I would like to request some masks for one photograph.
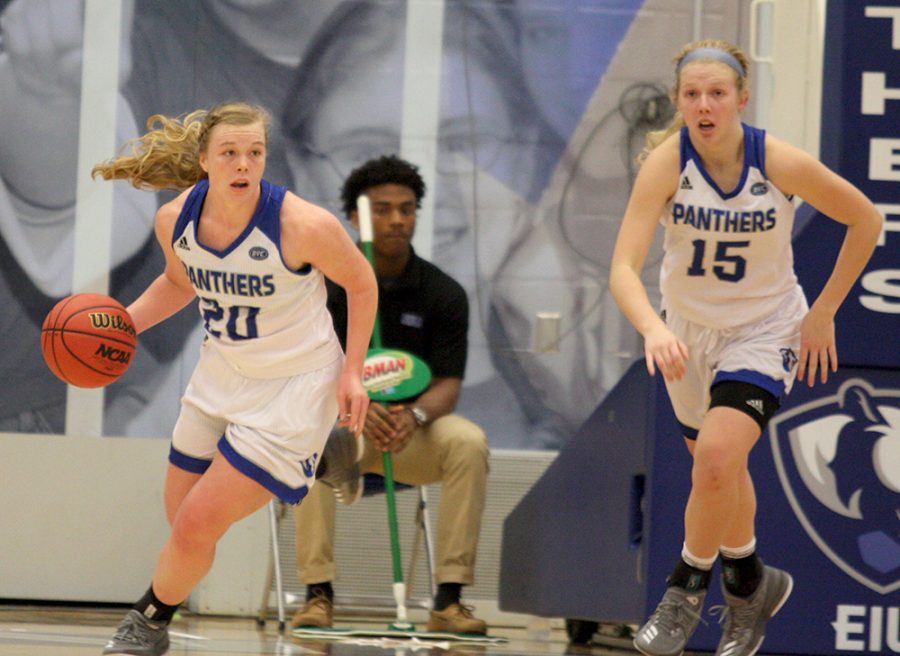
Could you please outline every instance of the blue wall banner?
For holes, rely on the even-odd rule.
[[[862,190],[878,207],[885,219],[884,229],[873,257],[838,314],[836,324],[840,363],[857,366],[900,367],[900,36],[900,1],[862,2],[858,0],[830,0],[827,4],[827,14],[823,76],[823,95],[821,148],[823,161]],[[830,273],[844,233],[844,227],[822,217],[814,217],[795,242],[796,268],[800,281],[810,298],[815,298]]]

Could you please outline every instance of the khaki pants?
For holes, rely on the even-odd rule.
[[[404,450],[392,456],[395,481],[411,485],[442,483],[436,542],[437,583],[452,582],[468,585],[474,583],[474,569],[482,516],[484,509],[489,450],[484,432],[471,421],[455,415],[447,415],[414,432]],[[336,501],[331,487],[316,484],[295,510],[297,561],[300,578],[306,584],[334,581],[336,577],[333,549],[335,534]],[[383,474],[382,454],[365,439],[365,452],[360,463],[362,472]]]

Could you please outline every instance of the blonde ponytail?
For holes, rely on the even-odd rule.
[[[123,147],[123,151],[130,150],[131,154],[123,155],[95,166],[91,173],[93,179],[100,175],[104,180],[125,179],[138,189],[155,190],[167,189],[180,190],[190,187],[206,175],[199,163],[200,132],[206,114],[206,110],[199,110],[178,118],[172,118],[157,114],[150,117],[147,122],[148,132],[142,136],[131,140]]]
[[[261,107],[238,102],[219,104],[208,110],[197,110],[180,117],[167,117],[159,114],[151,116],[147,122],[148,132],[142,136],[131,140],[123,146],[123,151],[130,150],[130,154],[120,156],[97,165],[91,171],[92,178],[99,176],[106,180],[126,180],[136,188],[148,190],[181,190],[190,187],[207,176],[200,164],[200,153],[206,150],[210,132],[217,124],[244,125],[261,122],[268,136],[271,115]]]
[[[668,126],[662,129],[648,132],[645,137],[645,145],[637,159],[638,165],[642,164],[647,158],[652,150],[658,146],[673,134],[677,133],[686,124],[680,112],[676,112]]]

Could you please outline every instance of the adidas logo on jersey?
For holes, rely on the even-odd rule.
[[[178,248],[186,250],[190,250],[186,236],[182,236],[178,241],[176,245],[177,247]]]
[[[680,188],[684,190],[692,190],[693,188],[688,177],[686,176],[685,175],[681,182]]]
[[[759,399],[751,399],[746,401],[747,406],[748,405],[762,415],[765,413],[763,400]]]

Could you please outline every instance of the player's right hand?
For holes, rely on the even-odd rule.
[[[667,381],[681,380],[686,372],[686,362],[689,356],[689,351],[687,345],[673,334],[664,324],[645,333],[645,356],[647,368],[650,375],[654,375],[657,368]]]

